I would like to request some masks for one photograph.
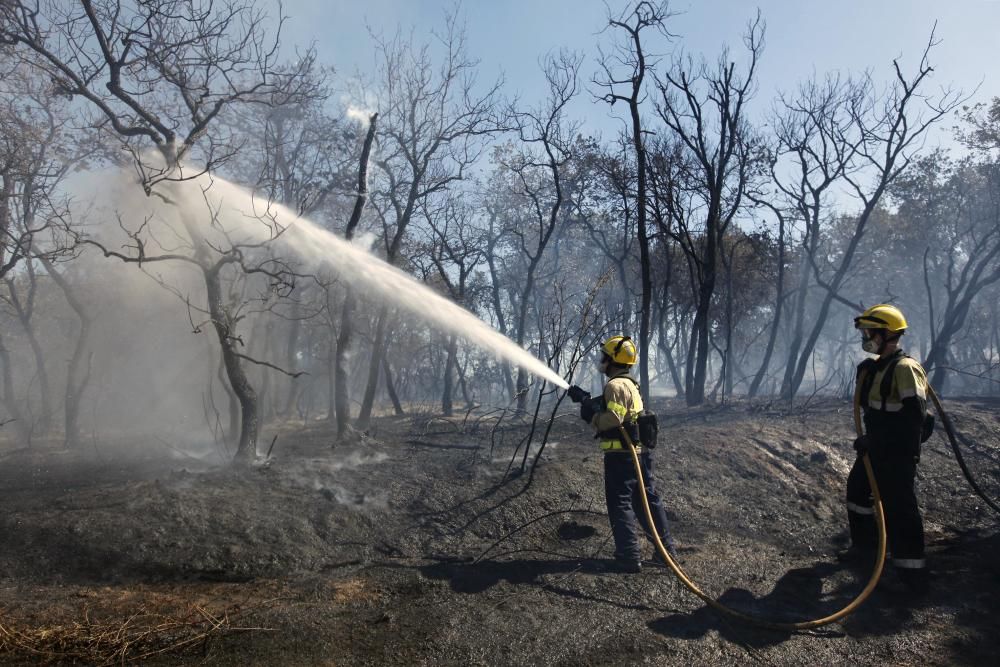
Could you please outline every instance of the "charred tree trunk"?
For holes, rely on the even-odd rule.
[[[701,278],[698,290],[698,298],[691,338],[692,344],[688,359],[686,403],[690,406],[701,405],[704,401],[708,359],[711,349],[709,338],[709,311],[715,290],[716,276],[717,234],[718,220],[710,219],[706,226],[706,245],[701,268]]]
[[[227,378],[239,404],[240,412],[240,427],[234,463],[240,465],[252,463],[256,459],[259,422],[259,406],[258,395],[247,375],[242,361],[243,356],[236,347],[240,342],[234,329],[235,324],[225,304],[220,273],[229,262],[236,261],[236,255],[226,255],[213,263],[210,253],[210,247],[196,223],[181,209],[180,220],[194,247],[194,258],[203,277],[209,314],[220,345]]]
[[[348,367],[351,353],[350,348],[351,342],[354,332],[353,318],[356,304],[353,293],[350,287],[346,287],[345,299],[341,311],[339,331],[335,340],[335,346],[331,351],[334,355],[334,375],[332,389],[334,398],[333,403],[335,410],[338,436],[343,436],[349,431],[350,421],[349,371]]]
[[[234,462],[246,465],[256,459],[259,421],[258,408],[258,397],[245,372],[240,354],[236,348],[238,342],[234,335],[232,319],[223,301],[223,292],[219,273],[224,265],[218,264],[216,266],[202,269],[203,273],[210,316],[219,341],[224,365],[230,385],[239,403],[240,413],[240,432]]]
[[[302,329],[301,314],[301,304],[296,300],[292,306],[290,328],[285,345],[285,369],[293,369],[299,366],[298,362],[299,344]],[[278,410],[278,417],[287,418],[293,411],[300,385],[298,378],[291,375],[288,379],[288,386],[284,403]]]
[[[402,416],[406,413],[403,409],[396,390],[391,371],[389,362],[387,357],[383,356],[383,363],[384,377],[386,385],[386,389],[394,408],[395,416]]]
[[[328,334],[326,363],[327,371],[327,405],[326,420],[328,424],[335,425],[337,419],[336,410],[336,375],[337,353],[337,338],[339,331],[335,330],[333,321],[331,317],[331,321],[327,322],[329,330]],[[326,295],[329,313],[333,313],[332,309],[329,291],[329,287],[325,287]]]
[[[68,368],[64,403],[65,444],[68,449],[78,446],[80,439],[79,413],[83,393],[90,379],[90,338],[92,321],[84,305],[79,299],[72,285],[57,271],[50,261],[44,258],[39,258],[48,273],[60,288],[69,304],[79,319],[80,327],[75,347]],[[83,368],[86,357],[86,369]]]
[[[225,435],[226,442],[233,445],[237,444],[240,426],[240,406],[236,395],[232,389],[226,375],[226,368],[223,358],[220,357],[217,369],[217,377],[228,399],[228,429]]]
[[[786,361],[785,370],[780,389],[780,396],[790,401],[794,393],[791,389],[797,361],[804,340],[805,317],[810,283],[808,261],[804,256],[800,262],[800,274],[795,303],[795,309],[793,315],[793,330]],[[818,229],[813,232],[811,244],[803,249],[808,253],[815,253],[817,244],[814,239],[818,238]]]
[[[13,423],[13,427],[17,432],[19,438],[25,442],[29,440],[30,433],[17,401],[14,385],[10,354],[3,340],[2,332],[0,332],[0,375],[2,375],[2,398],[9,417],[0,421],[9,424]]]
[[[351,353],[350,348],[354,331],[353,322],[355,306],[355,299],[350,285],[346,285],[345,297],[341,313],[340,328],[336,341],[336,357],[334,384],[335,407],[336,411],[338,436],[343,436],[348,432],[350,423],[349,381],[348,365]],[[368,199],[368,170],[371,151],[376,132],[378,113],[370,115],[368,129],[359,162],[358,183],[358,192],[352,213],[344,232],[345,239],[351,240],[359,223]]]
[[[499,332],[508,337],[507,324],[502,304],[501,291],[501,280],[496,265],[495,247],[497,239],[493,235],[493,219],[490,223],[490,241],[487,247],[486,256],[487,265],[489,270],[491,283],[491,295],[492,303],[497,319],[497,327]],[[510,364],[503,360],[501,367],[503,378],[508,394],[508,400],[513,400],[516,390]]]
[[[631,33],[636,61],[635,73],[632,79],[632,93],[628,101],[632,125],[632,139],[636,158],[637,178],[636,209],[641,272],[641,298],[639,344],[640,383],[642,398],[649,402],[649,357],[650,321],[652,302],[652,289],[651,264],[647,223],[647,157],[644,145],[639,105],[641,100],[643,82],[645,71],[645,58],[640,39],[640,27],[636,27]]]
[[[378,386],[379,373],[386,343],[388,323],[388,307],[382,306],[378,314],[375,335],[373,340],[367,380],[358,417],[355,422],[355,427],[363,431],[369,427],[376,393]]]
[[[763,358],[748,391],[749,398],[754,398],[760,389],[761,384],[766,376],[776,342],[777,336],[782,319],[782,313],[785,296],[784,291],[785,249],[785,225],[784,216],[778,212],[779,230],[775,306],[771,329]]]
[[[34,358],[38,380],[42,414],[37,423],[40,433],[45,434],[50,430],[53,413],[53,406],[48,373],[42,348],[40,344],[32,321],[34,294],[37,287],[37,278],[30,260],[26,264],[30,281],[28,297],[23,303],[12,279],[7,281],[12,304],[27,337]]]
[[[271,373],[265,368],[261,368],[259,373],[255,374],[255,378],[259,381],[259,391],[256,391],[259,415],[264,421],[272,420],[276,413],[275,405],[278,391],[272,389],[273,381]],[[259,352],[254,351],[249,354],[254,358],[270,358],[273,345],[274,321],[269,317],[263,328],[263,336],[258,335],[259,327],[255,324],[251,331],[250,338],[250,348],[258,347],[254,344],[259,341]]]
[[[453,399],[455,368],[457,360],[457,351],[458,343],[456,334],[451,334],[448,341],[447,356],[444,373],[442,399],[442,414],[449,417],[453,415]]]

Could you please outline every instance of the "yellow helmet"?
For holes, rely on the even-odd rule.
[[[637,347],[629,336],[615,335],[606,340],[601,347],[602,351],[610,357],[614,363],[627,366],[634,365],[638,359]]]
[[[859,316],[854,318],[855,328],[862,329],[885,329],[894,333],[903,332],[908,326],[903,314],[897,307],[887,304],[878,304],[867,309]]]

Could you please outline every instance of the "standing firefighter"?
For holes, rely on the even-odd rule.
[[[855,318],[855,327],[861,331],[863,351],[877,355],[877,359],[867,359],[858,366],[857,376],[864,419],[865,434],[857,438],[854,444],[858,456],[848,476],[846,496],[852,546],[842,557],[849,559],[869,556],[876,545],[873,498],[862,460],[863,454],[868,453],[884,506],[887,536],[892,565],[905,589],[919,593],[927,588],[924,546],[924,530],[915,492],[914,483],[926,417],[927,383],[926,374],[919,363],[905,354],[899,346],[899,339],[908,326],[903,313],[893,305],[880,304],[871,307]]]
[[[595,428],[604,457],[605,493],[608,513],[615,545],[615,570],[633,574],[641,570],[641,553],[636,518],[648,538],[652,536],[641,500],[639,483],[631,454],[621,434],[621,427],[625,428],[639,455],[646,495],[658,534],[665,545],[670,545],[667,518],[660,498],[654,487],[652,448],[655,444],[655,428],[642,429],[648,443],[640,438],[639,418],[644,409],[638,383],[628,374],[638,357],[634,342],[627,336],[616,335],[603,342],[599,370],[608,377],[601,399],[595,399],[578,386],[571,387],[567,393],[573,401],[581,404],[581,417]]]

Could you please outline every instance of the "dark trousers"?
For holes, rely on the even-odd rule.
[[[652,536],[640,495],[640,487],[631,455],[624,452],[604,454],[604,474],[607,509],[615,545],[615,559],[633,561],[642,559],[636,520],[648,538]],[[657,532],[666,547],[671,547],[667,518],[660,496],[655,489],[653,477],[654,467],[651,451],[643,451],[640,455],[640,462],[645,483],[645,491]]]
[[[924,529],[914,487],[916,463],[912,457],[901,456],[885,458],[872,458],[872,466],[884,507],[888,545],[894,564],[903,569],[924,569]],[[862,548],[875,548],[877,539],[872,496],[862,459],[858,456],[849,474],[847,482],[847,503],[852,544]]]

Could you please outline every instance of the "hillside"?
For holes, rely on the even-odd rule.
[[[995,612],[1000,583],[998,518],[971,493],[940,433],[926,445],[919,475],[933,583],[930,594],[917,600],[879,590],[847,620],[810,633],[792,634],[761,630],[716,615],[651,560],[641,575],[606,574],[600,566],[611,553],[598,454],[583,425],[569,411],[559,417],[533,475],[504,475],[526,428],[486,415],[447,420],[418,416],[378,419],[371,433],[334,447],[324,424],[284,425],[265,434],[278,436],[269,464],[240,472],[158,442],[94,442],[78,453],[52,449],[0,450],[0,488],[5,510],[0,518],[0,661],[30,664],[112,645],[155,664],[269,665],[570,664],[992,664],[1000,628]],[[775,405],[690,409],[660,404],[663,442],[657,452],[658,482],[667,504],[682,565],[696,582],[734,607],[774,619],[793,620],[829,615],[861,590],[867,574],[838,564],[831,555],[846,542],[843,485],[852,458],[850,405],[832,400],[789,412]],[[991,493],[1000,491],[998,402],[976,399],[946,402],[969,444],[966,457]],[[96,641],[116,627],[129,646]]]

